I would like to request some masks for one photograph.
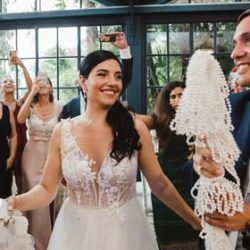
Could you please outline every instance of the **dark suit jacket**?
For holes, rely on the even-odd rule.
[[[235,168],[239,177],[241,181],[241,189],[244,183],[247,171],[248,163],[250,155],[250,90],[248,90],[243,92],[235,94],[230,95],[229,98],[231,104],[232,110],[231,116],[232,120],[232,123],[234,127],[233,134],[235,140],[241,152],[239,159],[235,164]],[[186,188],[190,189],[194,183],[196,177],[197,177],[193,170],[193,165],[191,160],[183,167],[182,177],[183,183]]]
[[[72,117],[70,118],[80,115],[80,96],[77,96],[64,105],[61,117],[65,119],[65,118]],[[123,59],[122,62],[123,81],[123,91],[126,89],[130,82],[132,78],[133,61],[132,57],[131,59]]]
[[[232,108],[231,119],[232,117],[232,123],[234,127],[233,134],[237,144],[239,147],[241,152],[240,157],[235,166],[237,172],[241,180],[241,183],[244,183],[247,171],[248,164],[250,153],[250,90],[248,90],[238,94],[234,94],[230,96],[230,100]]]

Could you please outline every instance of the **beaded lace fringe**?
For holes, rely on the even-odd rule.
[[[219,164],[233,176],[235,183],[228,180],[223,176],[212,178],[208,178],[201,176],[192,189],[191,193],[195,200],[195,211],[197,215],[201,217],[203,229],[200,234],[201,238],[205,239],[206,250],[229,250],[231,249],[228,237],[223,229],[218,228],[208,225],[204,220],[204,214],[209,213],[218,212],[230,216],[237,212],[243,211],[243,200],[241,191],[239,186],[240,182],[234,167],[240,153],[238,148],[231,133],[233,129],[230,116],[231,108],[228,98],[229,90],[224,75],[218,62],[212,55],[205,51],[197,50],[191,58],[187,69],[186,80],[186,86],[174,119],[170,124],[170,128],[178,134],[187,136],[187,142],[189,145],[193,144],[199,147],[205,146],[211,149],[213,160]],[[199,139],[199,135],[207,135],[206,143]]]

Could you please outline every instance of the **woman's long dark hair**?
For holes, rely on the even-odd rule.
[[[119,163],[125,156],[131,157],[135,150],[139,150],[141,147],[139,140],[140,137],[135,127],[134,121],[132,116],[129,112],[127,108],[126,108],[117,100],[112,106],[109,110],[106,119],[107,123],[112,127],[113,137],[113,141],[112,150],[110,156],[115,159]],[[117,61],[121,68],[121,64],[117,57],[112,53],[108,51],[103,50],[99,50],[91,53],[87,55],[81,63],[79,71],[82,76],[87,79],[90,73],[95,66],[107,60],[111,59]]]
[[[154,125],[155,128],[157,133],[157,137],[159,142],[159,151],[162,152],[166,152],[170,142],[174,133],[170,130],[169,126],[171,122],[175,115],[175,111],[170,105],[170,95],[173,89],[180,87],[184,89],[185,88],[185,84],[183,82],[179,81],[171,81],[163,88],[157,97],[156,102],[153,113]]]

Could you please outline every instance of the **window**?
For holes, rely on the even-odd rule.
[[[24,79],[19,67],[8,64],[8,50],[17,50],[18,56],[22,59],[32,78],[34,79],[38,71],[46,71],[52,82],[54,90],[54,95],[58,100],[67,101],[78,94],[78,84],[77,80],[78,76],[78,66],[81,60],[88,53],[97,49],[106,49],[111,50],[118,55],[118,50],[109,43],[100,43],[98,39],[99,32],[104,32],[121,31],[121,25],[113,25],[111,26],[87,26],[36,28],[32,29],[23,29],[0,31],[1,42],[0,59],[0,71],[1,77],[7,74],[11,74],[16,81],[17,87],[17,97],[20,97],[25,89],[25,84]]]
[[[200,23],[186,23],[150,24],[146,25],[146,56],[147,78],[147,112],[150,113],[155,102],[155,99],[162,87],[170,81],[175,80],[184,80],[186,69],[190,56],[197,49],[207,49],[212,50],[214,54],[220,63],[225,75],[228,76],[233,66],[233,62],[230,58],[230,54],[233,45],[232,40],[235,27],[235,24],[231,22],[220,22],[214,23],[206,22]]]

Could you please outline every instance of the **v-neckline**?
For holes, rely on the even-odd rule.
[[[80,154],[86,161],[87,158],[88,164],[89,162],[88,166],[91,172],[94,173],[95,173],[96,176],[99,176],[103,168],[107,162],[111,151],[109,149],[108,151],[105,155],[105,156],[100,166],[98,171],[93,171],[93,168],[92,170],[91,166],[94,162],[95,165],[96,161],[92,158],[90,157],[88,153],[86,153],[82,152],[82,151],[76,140],[71,131],[71,121],[69,125],[69,133],[74,144],[77,150]]]

